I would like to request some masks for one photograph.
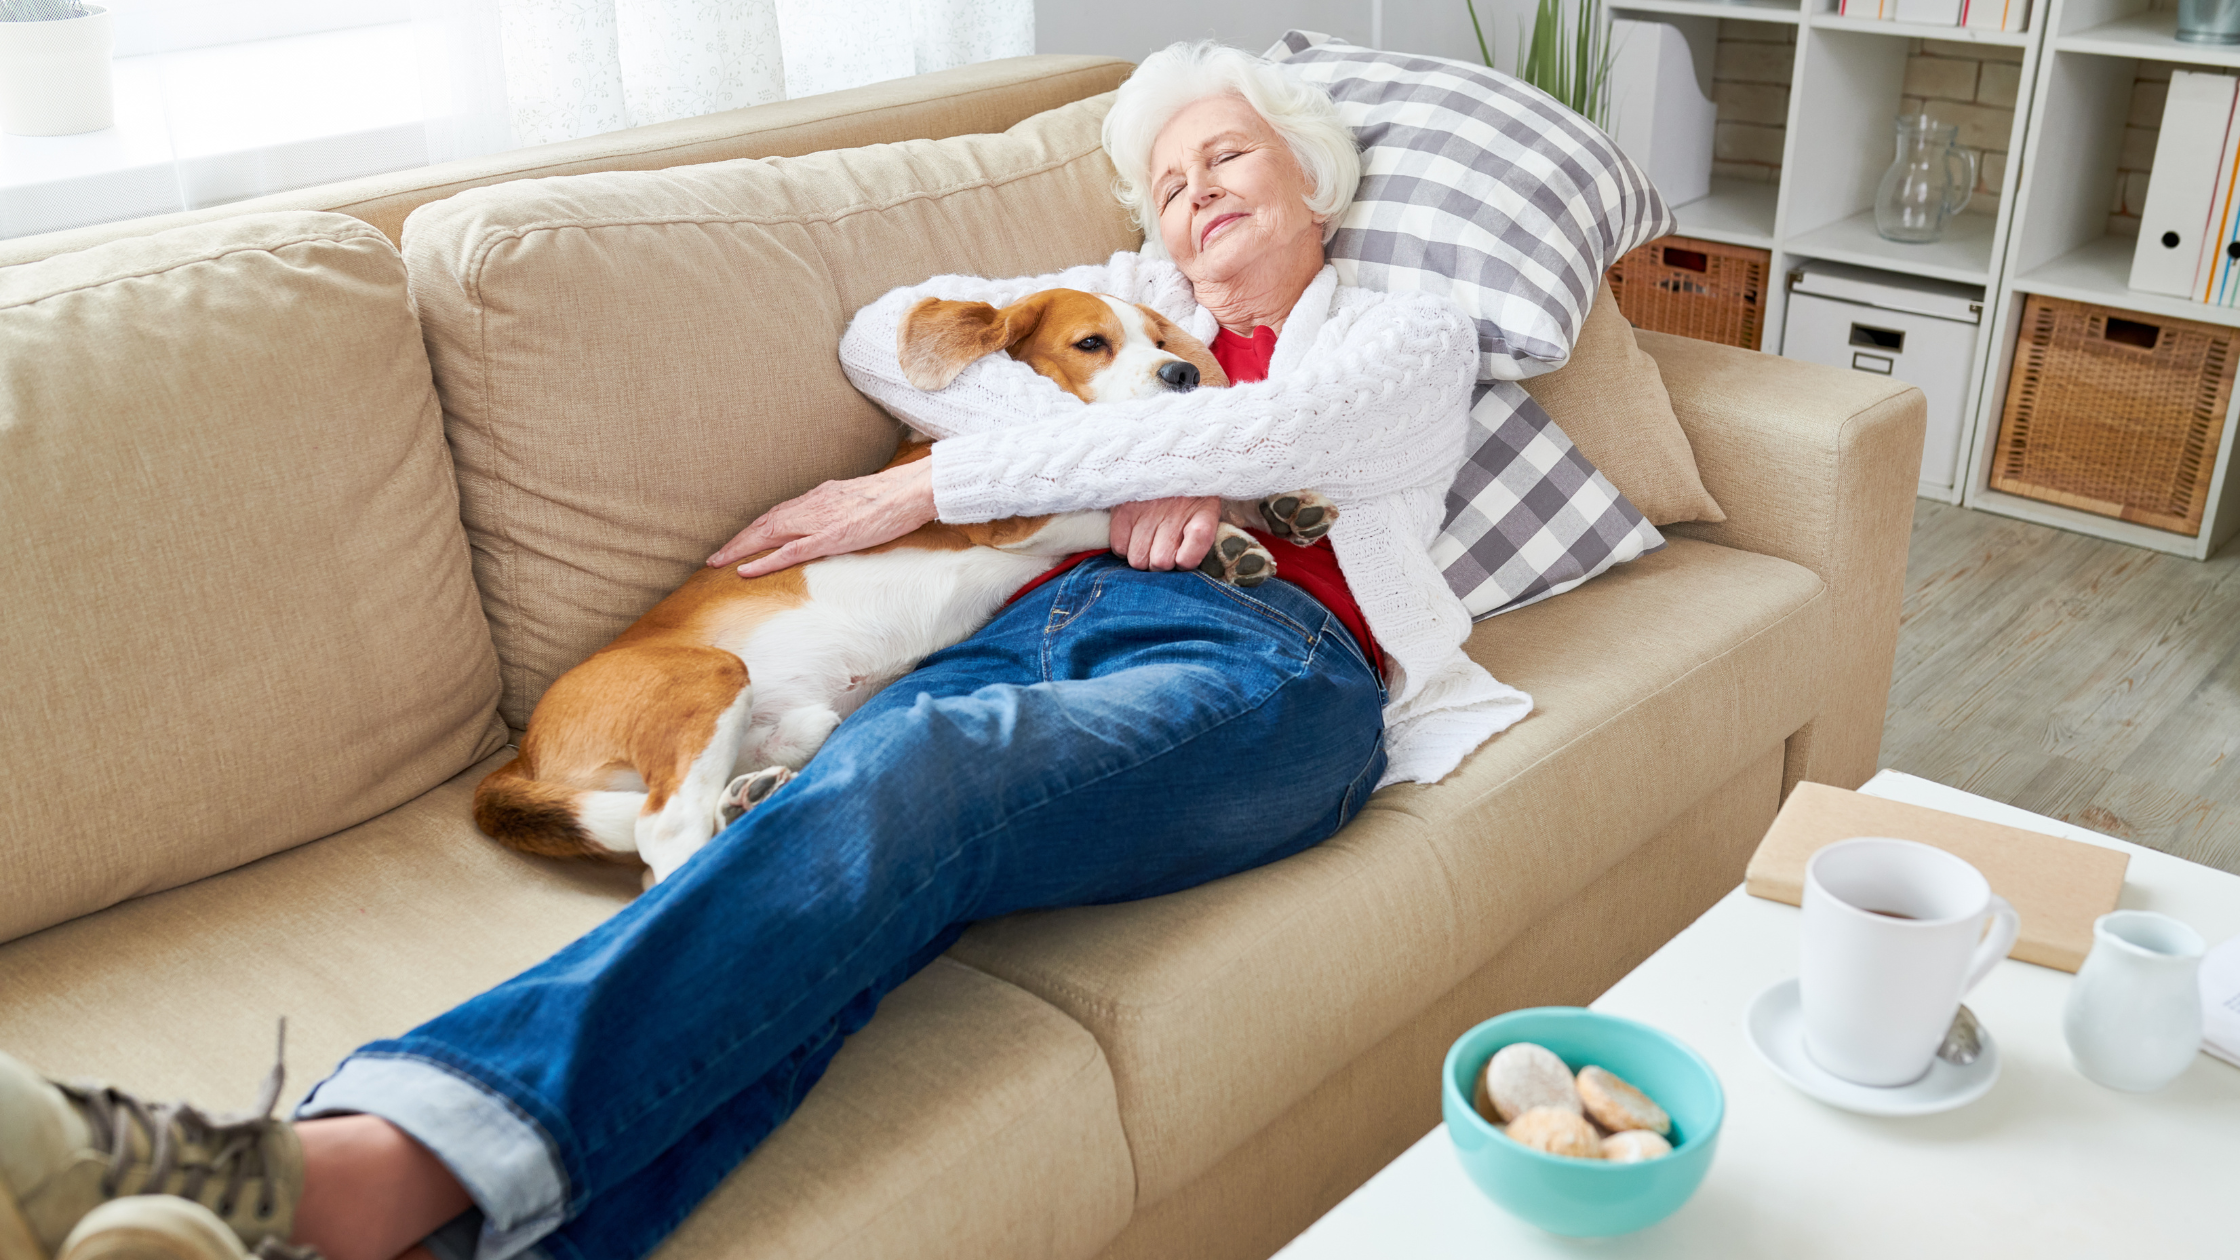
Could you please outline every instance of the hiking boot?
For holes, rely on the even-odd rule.
[[[110,1086],[47,1081],[10,1057],[0,1053],[0,1260],[49,1260],[83,1218],[105,1202],[127,1196],[168,1195],[201,1203],[246,1246],[288,1239],[303,1180],[301,1146],[291,1125],[271,1116],[283,1079],[278,1062],[265,1080],[256,1112],[214,1116],[183,1103],[153,1106]]]
[[[248,1251],[228,1224],[201,1203],[166,1195],[141,1195],[110,1200],[91,1210],[70,1233],[54,1260],[320,1260],[315,1251],[268,1239]]]

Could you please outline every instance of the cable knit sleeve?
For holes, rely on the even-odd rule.
[[[1423,485],[1445,488],[1461,463],[1477,351],[1474,327],[1446,299],[1421,293],[1382,295],[1355,290],[1330,315],[1300,369],[1268,381],[1036,416],[1018,423],[978,427],[935,445],[932,477],[942,520],[967,523],[1013,516],[1110,507],[1120,503],[1176,495],[1215,495],[1244,500],[1307,487],[1328,494],[1340,505]]]
[[[947,389],[928,393],[908,384],[900,368],[897,338],[903,315],[927,297],[1005,306],[1047,288],[1069,288],[1114,295],[1148,304],[1181,323],[1197,309],[1186,280],[1172,264],[1123,250],[1103,264],[1086,265],[1043,276],[993,280],[963,275],[938,276],[920,284],[896,289],[856,313],[840,344],[840,362],[851,383],[890,413],[931,437],[946,438],[1083,414],[1086,405],[1009,355],[992,354],[968,366]]]

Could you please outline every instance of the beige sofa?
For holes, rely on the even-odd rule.
[[[288,1015],[292,1099],[358,1042],[398,1032],[533,962],[612,912],[637,890],[635,871],[518,856],[474,831],[467,800],[547,683],[669,589],[714,544],[778,498],[879,463],[895,426],[843,382],[833,350],[849,312],[891,286],[938,272],[1030,273],[1132,247],[1094,126],[1125,63],[1042,56],[185,216],[8,243],[0,279],[0,714],[0,1047],[46,1069],[234,1107],[251,1097],[277,1016]],[[1725,523],[1673,526],[1670,546],[1558,598],[1478,626],[1470,651],[1538,706],[1441,784],[1386,789],[1344,833],[1299,857],[1169,898],[990,921],[891,996],[802,1107],[662,1249],[667,1257],[1242,1257],[1267,1255],[1437,1121],[1436,1063],[1461,1029],[1510,1007],[1588,1001],[1731,887],[1787,786],[1804,777],[1853,786],[1875,768],[1923,418],[1919,394],[1874,378],[1644,333]]]

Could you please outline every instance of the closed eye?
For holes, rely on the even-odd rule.
[[[1073,343],[1075,349],[1085,352],[1092,352],[1106,348],[1106,342],[1103,337],[1091,335]]]

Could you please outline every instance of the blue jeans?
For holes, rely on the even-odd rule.
[[[934,655],[843,723],[803,773],[725,831],[665,881],[547,961],[394,1040],[364,1046],[306,1100],[298,1116],[367,1111],[390,1120],[440,1156],[475,1198],[480,1219],[454,1223],[481,1260],[540,1250],[558,1258],[635,1258],[650,1251],[799,1104],[847,1035],[867,1023],[881,997],[948,947],[971,921],[1017,911],[1122,901],[1170,893],[1293,854],[1335,833],[1362,805],[1383,771],[1382,687],[1346,629],[1310,596],[1280,580],[1246,592],[1191,573],[1140,572],[1104,555],[1029,593],[969,640]]]

